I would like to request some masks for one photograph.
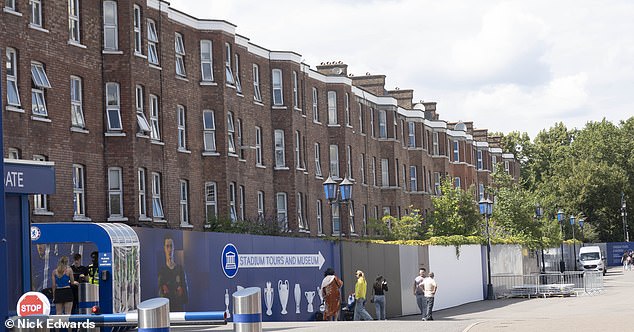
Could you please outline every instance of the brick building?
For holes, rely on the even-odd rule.
[[[520,167],[511,154],[503,154],[498,141],[469,122],[452,123],[440,119],[434,102],[413,103],[413,90],[385,90],[385,75],[349,76],[345,63],[323,63],[314,69],[302,62],[299,53],[268,50],[235,33],[235,26],[225,21],[198,19],[171,8],[167,2],[152,0],[85,1],[7,0],[0,15],[0,48],[4,60],[2,105],[6,158],[53,161],[56,166],[57,194],[32,197],[32,221],[66,221],[123,222],[135,225],[203,230],[214,217],[248,220],[275,218],[291,232],[319,235],[339,234],[340,225],[345,225],[344,234],[364,235],[367,221],[387,213],[397,216],[406,214],[412,206],[426,212],[431,208],[431,196],[437,194],[440,178],[447,175],[455,178],[455,185],[482,193],[495,166],[503,167],[517,179]],[[355,182],[350,214],[329,206],[324,197],[322,183],[331,174],[336,180],[348,176]]]

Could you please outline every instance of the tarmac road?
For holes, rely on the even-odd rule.
[[[434,312],[434,321],[420,321],[420,315],[395,318],[387,321],[347,322],[279,322],[263,324],[263,331],[317,331],[340,332],[357,331],[372,332],[410,331],[475,332],[494,331],[498,332],[547,331],[572,331],[576,332],[593,331],[634,331],[634,312],[632,306],[634,302],[634,271],[624,271],[619,267],[612,267],[605,278],[605,290],[595,295],[584,294],[579,296],[524,299],[503,299],[492,301],[480,301]],[[231,323],[223,326],[172,327],[172,331],[233,331],[233,327]]]

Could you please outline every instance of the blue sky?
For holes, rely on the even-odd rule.
[[[634,34],[634,2],[625,0],[597,1],[539,1],[377,0],[373,1],[351,0],[338,1],[332,0],[170,0],[171,7],[201,19],[222,19],[237,25],[236,32],[254,43],[270,50],[293,51],[302,55],[304,62],[312,67],[326,61],[342,61],[350,66],[348,72],[358,76],[367,73],[386,75],[386,88],[414,89],[414,100],[436,101],[441,118],[450,121],[474,121],[475,127],[506,133],[513,131],[527,132],[533,139],[540,129],[547,129],[560,120],[570,128],[581,128],[589,121],[599,121],[603,118],[616,122],[634,116]]]

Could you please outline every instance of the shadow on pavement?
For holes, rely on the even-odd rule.
[[[474,319],[471,317],[459,317],[462,316],[466,316],[471,314],[480,313],[488,310],[492,310],[527,301],[531,299],[521,298],[508,298],[510,299],[487,300],[479,301],[465,304],[460,306],[434,311],[433,314],[434,320],[451,321],[460,321]],[[415,315],[405,316],[392,319],[391,320],[421,320],[421,314]]]

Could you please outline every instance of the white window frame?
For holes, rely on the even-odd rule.
[[[371,133],[371,137],[374,138],[376,133],[375,134],[374,117],[374,109],[372,108],[370,108],[370,121]]]
[[[376,157],[372,157],[371,174],[372,174],[373,182],[373,186],[377,186],[377,177],[376,166],[377,168],[376,161]]]
[[[115,1],[103,1],[103,24],[104,44],[103,48],[107,51],[118,51],[118,25],[117,2]],[[109,12],[113,14],[113,17],[107,17]]]
[[[142,24],[141,15],[142,15],[140,6],[135,4],[134,7],[134,23],[133,21],[134,27],[133,26],[134,34],[134,53],[138,55],[142,54]]]
[[[432,135],[432,145],[433,149],[432,151],[432,155],[436,156],[439,155],[439,133],[437,132],[433,132]]]
[[[52,87],[42,64],[38,62],[31,62],[32,90],[32,112],[35,116],[48,117],[48,113],[46,103],[45,89]]]
[[[349,93],[346,92],[344,96],[344,102],[345,120],[345,124],[346,126],[351,127],[351,117],[350,110]]]
[[[315,149],[314,153],[315,167],[315,175],[318,177],[322,177],[321,161],[320,160],[321,158],[320,145],[321,144],[316,142],[314,145],[314,149]]]
[[[504,168],[505,172],[510,174],[510,164],[508,160],[505,160],[504,163]]]
[[[33,208],[34,214],[45,214],[50,212],[48,208],[48,195],[44,194],[36,194],[34,195],[33,196]],[[46,161],[46,157],[42,155],[34,155],[32,160],[39,161]]]
[[[324,234],[323,231],[323,224],[322,209],[323,209],[321,200],[317,200],[316,203],[316,216],[317,230],[317,234],[321,235]]]
[[[282,73],[281,69],[272,69],[272,90],[273,106],[284,106],[283,93],[283,80]]]
[[[482,170],[483,168],[483,151],[481,150],[477,150],[477,170]]]
[[[387,115],[385,110],[379,110],[378,112],[379,132],[379,138],[384,139],[388,138],[387,137],[387,125],[386,123],[387,119],[386,117]]]
[[[213,49],[213,44],[211,40],[200,40],[200,50],[201,72],[201,81],[206,82],[214,82],[213,69],[213,55],[212,57]]]
[[[363,231],[363,235],[366,236],[368,235],[368,214],[367,205],[365,204],[363,204],[362,209],[362,213]]]
[[[234,53],[234,76],[236,89],[237,93],[241,94],[242,93],[242,89],[240,77],[240,57],[238,53]]]
[[[349,228],[350,234],[356,234],[356,229],[354,219],[355,214],[354,205],[354,201],[351,200],[349,204],[349,220],[348,225],[349,223]]]
[[[275,168],[286,168],[285,159],[285,151],[284,134],[284,130],[276,129],[274,132],[274,138],[275,148],[274,146],[275,154]]]
[[[493,155],[492,158],[492,172],[495,172],[497,169],[497,156]]]
[[[434,193],[436,196],[440,196],[442,194],[441,189],[441,177],[440,172],[433,172],[434,180]]]
[[[260,87],[260,76],[259,67],[257,64],[253,64],[253,76],[254,96],[254,100],[258,102],[262,102],[262,97]]]
[[[287,194],[283,192],[277,192],[276,195],[276,199],[277,219],[278,225],[280,225],[283,230],[288,230],[288,223]]]
[[[353,174],[352,159],[352,154],[351,147],[349,144],[346,148],[346,176],[352,179],[354,178]]]
[[[29,4],[31,13],[30,21],[30,25],[41,28],[43,26],[42,17],[42,5],[41,0],[29,0]]]
[[[138,168],[137,174],[138,188],[138,193],[139,215],[139,220],[147,219],[147,209],[146,192],[147,188],[146,177],[146,170],[143,168]]]
[[[148,34],[147,41],[148,39],[148,63],[159,66],[158,43],[159,43],[158,32],[156,28],[156,24],[154,20],[148,18],[147,22]]]
[[[381,162],[381,186],[384,187],[388,187],[390,186],[389,177],[389,160],[382,157]]]
[[[185,109],[183,105],[177,105],[177,114],[178,146],[178,150],[185,151],[187,150],[187,146],[186,123],[186,113]]]
[[[123,128],[121,115],[120,108],[120,88],[119,83],[113,82],[107,82],[105,88],[106,98],[106,115],[108,128],[108,131],[121,131]]]
[[[453,148],[453,161],[456,162],[460,162],[459,147],[459,141],[457,140],[453,140],[452,144]]]
[[[231,182],[230,181],[228,191],[229,189],[229,217],[231,222],[236,222],[238,217],[237,215],[236,206],[236,186],[235,182]]]
[[[415,132],[415,123],[411,121],[409,121],[408,124],[408,133],[409,141],[408,139],[409,144],[408,146],[413,148],[416,147]]]
[[[297,210],[298,228],[301,230],[305,230],[308,228],[306,222],[304,213],[303,208],[303,194],[300,192],[297,193],[297,197],[296,206]]]
[[[71,110],[71,123],[73,127],[85,128],[85,122],[83,110],[82,85],[82,81],[80,77],[74,76],[70,76],[70,88]]]
[[[337,125],[338,123],[337,100],[337,95],[336,91],[328,91],[327,93],[328,107],[328,125]]]
[[[216,182],[206,182],[205,185],[205,223],[210,223],[210,220],[216,219],[218,215],[217,194],[217,186]],[[210,216],[210,210],[214,214]]]
[[[330,207],[331,215],[331,219],[332,235],[338,235],[342,232],[341,225],[341,219],[340,208],[339,204],[331,204]],[[337,225],[337,227],[334,226]]]
[[[149,123],[144,112],[144,91],[143,86],[139,85],[135,85],[135,100],[136,98],[135,104],[137,120],[138,129],[140,134],[145,135],[150,134],[151,130]]]
[[[312,102],[313,120],[314,122],[319,123],[319,119],[318,102],[318,89],[315,87],[313,87],[312,90]]]
[[[160,173],[152,172],[152,203],[153,219],[156,221],[164,219],[164,213],[162,204],[161,193],[161,177]]]
[[[417,173],[417,166],[413,165],[411,165],[410,168],[410,191],[415,192],[419,191],[418,190]]]
[[[237,152],[240,160],[245,160],[245,150],[244,141],[242,121],[239,117],[237,120],[236,118],[237,139]]]
[[[262,144],[262,129],[256,125],[255,130],[255,156],[256,166],[263,166]]]
[[[159,103],[158,96],[150,94],[149,96],[150,104],[150,126],[151,130],[150,132],[150,136],[152,140],[160,141],[161,140],[159,116]]]
[[[73,198],[74,214],[74,218],[81,218],[85,217],[86,213],[85,200],[85,170],[83,165],[73,164],[72,174],[73,178]]]
[[[123,192],[122,169],[119,167],[108,167],[108,206],[109,218],[123,218]]]
[[[180,198],[179,202],[180,220],[180,226],[190,226],[189,211],[188,203],[189,189],[189,185],[187,180],[181,179],[179,182],[179,189],[180,187],[179,194]]]
[[[461,187],[461,178],[459,177],[455,177],[454,182],[454,184],[455,188],[460,189]]]
[[[183,35],[175,31],[175,61],[176,75],[182,77],[186,77],[186,72],[185,59],[186,53],[183,39]]]
[[[258,221],[263,221],[265,217],[265,193],[262,191],[258,191],[257,194],[257,215]]]
[[[293,107],[297,109],[299,108],[299,100],[298,83],[298,79],[297,72],[295,71],[292,72],[293,88]]]
[[[231,86],[235,86],[235,80],[232,69],[232,57],[231,44],[229,43],[225,43],[225,74],[226,84]]]
[[[361,183],[363,184],[367,184],[367,179],[365,169],[366,165],[365,164],[365,154],[362,153],[361,152],[359,161],[360,169]]]
[[[299,130],[295,131],[295,144],[294,148],[295,156],[295,161],[296,169],[300,169],[298,170],[304,169],[302,168],[301,155],[301,134]]]
[[[361,102],[358,102],[359,114],[359,129],[361,134],[365,134],[364,119]]]
[[[203,110],[203,134],[204,152],[216,152],[217,150],[216,140],[215,133],[215,118],[214,111],[210,110]]]
[[[17,53],[15,49],[11,48],[6,48],[6,63],[7,91],[7,103],[10,105],[19,107],[21,104],[19,90],[17,82],[18,82],[18,74],[17,57]]]
[[[232,112],[228,112],[227,115],[227,133],[228,153],[231,154],[235,154],[236,152],[235,137],[235,130],[233,114]]]
[[[330,144],[332,145],[329,145],[329,174],[335,179],[336,179],[340,178],[339,165],[339,156],[338,145],[334,144]]]
[[[16,7],[15,0],[6,0],[4,8],[8,9],[6,10],[16,11]]]
[[[480,201],[484,199],[485,193],[485,188],[483,183],[479,183],[478,186],[478,201]]]
[[[80,10],[79,6],[80,2],[79,0],[68,0],[68,7],[69,29],[69,41],[77,43],[81,43],[80,24]]]

